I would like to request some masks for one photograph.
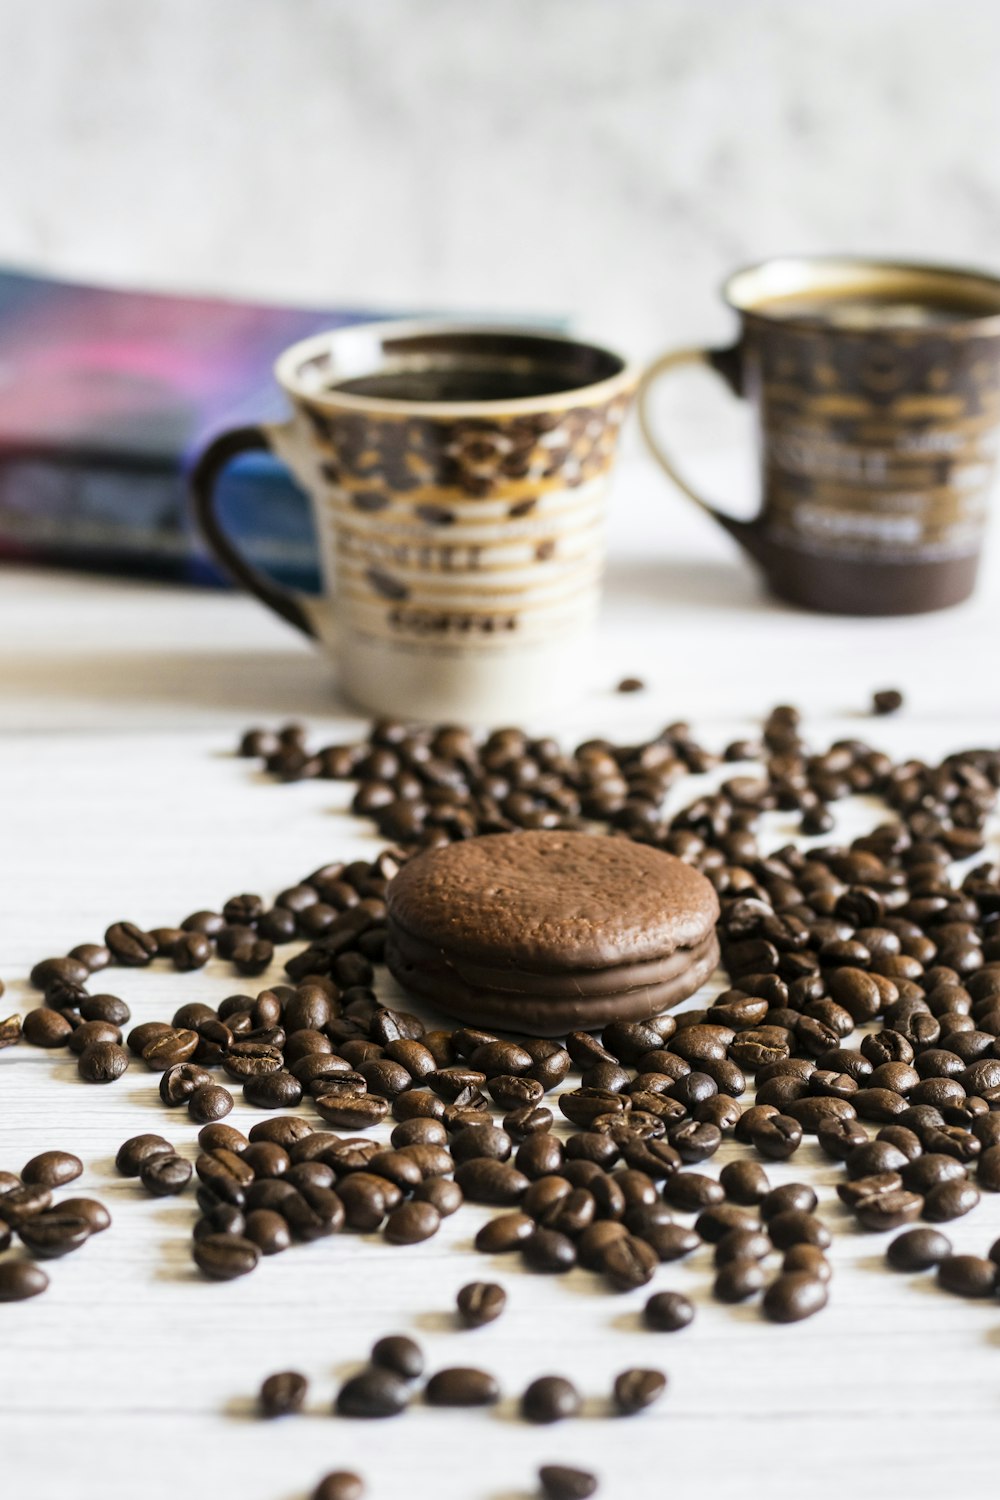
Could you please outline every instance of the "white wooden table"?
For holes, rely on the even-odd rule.
[[[669,1497],[739,1486],[755,1496],[890,1496],[993,1495],[1000,1481],[993,1434],[1000,1388],[1000,1316],[995,1305],[967,1304],[881,1268],[886,1237],[853,1233],[832,1192],[838,1172],[809,1144],[772,1180],[814,1180],[836,1229],[831,1307],[817,1319],[788,1329],[765,1325],[754,1307],[724,1308],[710,1301],[710,1252],[659,1270],[651,1288],[615,1297],[587,1272],[551,1280],[472,1253],[469,1242],[488,1211],[466,1208],[425,1245],[403,1250],[351,1234],[290,1250],[242,1281],[215,1287],[193,1273],[189,1251],[194,1195],[156,1202],[114,1173],[113,1154],[126,1135],[156,1129],[194,1156],[195,1127],[158,1104],[156,1078],[137,1065],[111,1089],[78,1084],[73,1059],[21,1047],[0,1053],[0,1168],[14,1169],[46,1146],[74,1149],[87,1164],[77,1190],[103,1198],[115,1218],[112,1230],[52,1267],[46,1296],[0,1309],[0,1497],[4,1500],[173,1500],[178,1493],[300,1500],[326,1469],[357,1466],[379,1500],[411,1492],[436,1500],[529,1500],[540,1461],[578,1462],[601,1473],[601,1497]],[[229,753],[242,727],[302,716],[326,740],[359,727],[337,701],[323,664],[251,600],[37,572],[4,571],[0,576],[0,957],[8,1010],[34,1004],[24,976],[35,959],[98,936],[118,917],[159,925],[245,889],[271,895],[325,860],[373,851],[378,843],[345,810],[350,788],[325,782],[275,787]],[[767,605],[726,541],[672,498],[639,460],[628,462],[618,482],[605,630],[591,698],[552,731],[634,737],[683,716],[715,747],[776,700],[804,705],[817,743],[836,733],[863,734],[892,751],[933,755],[974,742],[995,743],[1000,726],[994,658],[1000,602],[992,567],[972,605],[943,615],[896,621],[827,620]],[[431,1367],[479,1362],[500,1377],[506,1400],[492,1412],[445,1413],[419,1406],[393,1422],[365,1425],[329,1415],[336,1382],[389,1330],[416,1334]],[[106,987],[128,999],[135,1020],[168,1017],[185,998],[217,999],[244,986],[216,964],[199,974],[111,970]],[[536,1430],[514,1419],[517,1391],[544,1371],[570,1373],[587,1396],[585,1419]],[[628,1421],[609,1417],[604,1400],[614,1373],[632,1364],[662,1366],[672,1378],[669,1396],[654,1412]],[[263,1375],[291,1366],[311,1378],[308,1414],[273,1425],[253,1418],[251,1401]],[[508,1313],[493,1327],[456,1332],[448,1314],[458,1287],[487,1274],[508,1287]],[[696,1325],[678,1336],[645,1332],[637,1315],[650,1291],[671,1286],[698,1299]],[[1000,1196],[948,1229],[958,1249],[984,1251],[1000,1232]],[[863,718],[872,688],[902,686],[910,706],[896,721]],[[642,675],[650,689],[630,698],[610,691],[622,675]],[[845,812],[845,833],[869,826],[875,813],[862,804]],[[256,1114],[239,1102],[232,1121],[246,1127]]]

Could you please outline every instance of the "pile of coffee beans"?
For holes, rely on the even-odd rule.
[[[841,739],[818,754],[803,741],[797,710],[783,705],[769,713],[759,739],[736,741],[717,757],[680,722],[638,746],[591,739],[568,753],[557,742],[508,728],[478,739],[465,729],[377,722],[364,742],[310,749],[302,726],[247,732],[239,748],[284,782],[316,777],[357,781],[352,807],[393,843],[373,860],[325,865],[268,903],[250,892],[151,932],[120,920],[97,942],[36,964],[31,976],[45,1003],[24,1018],[25,1041],[75,1050],[86,1081],[112,1081],[136,1058],[160,1075],[161,1101],[201,1124],[195,1260],[208,1277],[238,1277],[295,1241],[355,1229],[404,1247],[425,1242],[466,1199],[501,1210],[475,1237],[484,1254],[514,1253],[541,1275],[583,1267],[616,1291],[648,1285],[658,1266],[711,1244],[720,1301],[759,1299],[764,1317],[785,1324],[818,1312],[828,1300],[830,1230],[807,1183],[771,1187],[764,1164],[789,1161],[807,1137],[844,1170],[839,1199],[865,1231],[947,1221],[973,1210],[981,1191],[1000,1191],[1000,874],[993,863],[977,863],[1000,785],[1000,751],[972,748],[937,763],[892,759],[859,739]],[[468,1027],[434,1029],[377,999],[389,880],[412,852],[476,834],[527,828],[595,828],[666,849],[701,870],[720,895],[719,937],[729,985],[709,1006],[550,1041],[504,1037]],[[169,1021],[146,1022],[127,1031],[128,1007],[114,994],[91,995],[87,983],[110,965],[141,966],[163,959],[186,971],[219,957],[247,977],[264,972],[279,947],[295,943],[284,982],[211,1005],[187,1001]],[[833,825],[832,804],[857,793],[883,801],[886,821],[848,846],[821,841]],[[191,1166],[163,1140],[138,1166],[149,1191],[179,1191]],[[246,1136],[226,1123],[235,1084],[255,1110],[312,1109],[326,1129],[302,1114],[259,1121]],[[669,1292],[647,1304],[647,1326],[674,1330],[690,1322],[690,1306]],[[680,780],[715,770],[719,783],[668,817],[663,795]],[[764,815],[793,817],[803,839],[770,852],[760,846]],[[726,1140],[746,1152],[716,1177],[701,1170]],[[957,1292],[963,1276],[939,1260],[938,1283]],[[895,712],[902,696],[887,689],[872,708]],[[390,1143],[356,1133],[385,1123]]]
[[[109,1228],[111,1220],[105,1206],[92,1198],[76,1197],[55,1201],[54,1193],[79,1178],[84,1165],[73,1153],[52,1149],[34,1156],[18,1174],[0,1170],[0,1302],[25,1300],[44,1292],[49,1284],[48,1275],[36,1261],[56,1259],[80,1249],[92,1235]],[[8,1253],[17,1237],[28,1256]]]

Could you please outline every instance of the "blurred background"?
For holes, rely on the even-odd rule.
[[[0,262],[120,284],[231,293],[309,303],[570,315],[585,329],[643,356],[668,343],[722,335],[729,327],[716,287],[734,265],[775,252],[846,249],[1000,265],[1000,93],[997,68],[1000,6],[989,0],[561,0],[6,0],[0,10]]]

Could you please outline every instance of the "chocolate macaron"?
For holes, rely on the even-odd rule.
[[[387,964],[402,986],[469,1024],[540,1036],[561,1036],[574,1029],[594,1030],[614,1021],[651,1017],[688,997],[713,973],[720,955],[714,927],[720,911],[715,890],[707,879],[684,862],[655,848],[623,838],[558,831],[529,831],[481,836],[426,851],[408,861],[389,885]]]

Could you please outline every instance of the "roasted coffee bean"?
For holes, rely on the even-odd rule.
[[[551,1274],[560,1274],[571,1270],[577,1259],[577,1252],[572,1239],[556,1230],[544,1227],[534,1227],[533,1233],[518,1242],[524,1262],[531,1270]]]
[[[370,1356],[372,1364],[390,1371],[402,1379],[408,1381],[414,1381],[424,1373],[424,1356],[418,1344],[413,1340],[403,1335],[389,1335],[381,1338],[374,1344]]]
[[[920,1216],[925,1202],[921,1195],[909,1192],[901,1187],[871,1194],[852,1205],[856,1217],[863,1228],[878,1232],[899,1227]]]
[[[820,1124],[817,1130],[817,1143],[826,1156],[838,1161],[844,1161],[855,1148],[868,1142],[868,1133],[857,1119],[845,1118],[826,1120]]]
[[[763,1268],[757,1260],[736,1258],[725,1262],[717,1272],[713,1286],[713,1296],[721,1302],[733,1304],[742,1303],[763,1290],[767,1279]]]
[[[214,1280],[231,1280],[249,1273],[256,1268],[260,1258],[260,1249],[252,1241],[235,1235],[215,1233],[199,1240],[194,1244],[193,1255],[196,1264],[204,1275]]]
[[[659,1256],[652,1245],[634,1235],[626,1234],[608,1242],[599,1258],[599,1270],[615,1290],[626,1291],[646,1284],[650,1281],[659,1262]]]
[[[853,1180],[885,1172],[901,1172],[908,1166],[908,1158],[888,1141],[876,1140],[867,1142],[852,1150],[845,1160],[845,1164],[848,1177]]]
[[[952,1244],[943,1233],[932,1229],[916,1228],[905,1232],[894,1239],[887,1248],[886,1255],[887,1263],[894,1269],[905,1272],[917,1272],[932,1269],[952,1253]]]
[[[828,1299],[827,1289],[824,1282],[806,1272],[783,1272],[766,1290],[762,1305],[764,1314],[771,1322],[784,1323],[797,1322],[813,1315],[825,1307]]]
[[[158,1197],[171,1196],[181,1193],[192,1178],[192,1164],[172,1151],[172,1149],[166,1152],[159,1152],[146,1157],[142,1163],[138,1174],[144,1188],[154,1196]]]
[[[596,1493],[598,1486],[597,1477],[587,1471],[562,1465],[542,1465],[539,1470],[539,1481],[544,1500],[587,1500]]]
[[[474,1282],[463,1286],[457,1295],[456,1304],[459,1319],[463,1325],[469,1328],[479,1327],[494,1321],[502,1314],[506,1305],[506,1294],[503,1288],[496,1283],[484,1282]]]
[[[719,1175],[719,1183],[729,1201],[738,1205],[751,1206],[760,1203],[770,1191],[770,1184],[763,1168],[753,1161],[738,1160],[728,1163],[723,1167]]]
[[[82,1022],[74,1027],[68,1043],[70,1051],[80,1056],[89,1046],[101,1043],[112,1043],[117,1045],[122,1041],[119,1027],[103,1021]]]
[[[977,1181],[981,1189],[990,1192],[1000,1192],[1000,1144],[992,1145],[982,1151],[979,1157],[976,1168]]]
[[[513,1143],[506,1131],[499,1129],[487,1121],[483,1123],[472,1124],[456,1133],[452,1142],[452,1154],[456,1163],[461,1164],[476,1158],[490,1158],[499,1162],[506,1162],[512,1154]]]
[[[198,1143],[202,1150],[209,1151],[220,1149],[228,1150],[240,1155],[246,1148],[248,1144],[247,1138],[233,1126],[219,1123],[209,1123],[200,1130],[198,1136]]]
[[[482,1226],[475,1237],[475,1248],[482,1253],[491,1254],[508,1253],[523,1246],[525,1242],[535,1236],[537,1227],[533,1219],[524,1213],[512,1212],[495,1217]]]
[[[352,1097],[325,1094],[315,1099],[315,1108],[325,1121],[337,1127],[351,1130],[364,1129],[380,1123],[388,1114],[388,1102],[380,1096],[363,1094]]]
[[[246,1238],[255,1244],[264,1256],[268,1256],[280,1253],[289,1248],[292,1242],[291,1233],[287,1222],[281,1214],[273,1210],[259,1208],[251,1210],[246,1214],[243,1232]]]
[[[992,1296],[995,1292],[998,1267],[993,1260],[970,1254],[945,1255],[938,1263],[937,1270],[938,1285],[944,1290],[960,1296],[972,1298]]]
[[[365,1490],[364,1481],[353,1471],[337,1470],[325,1475],[311,1494],[310,1500],[363,1500]]]
[[[727,1233],[732,1230],[751,1230],[758,1227],[756,1219],[749,1211],[727,1203],[720,1203],[702,1210],[695,1222],[694,1229],[700,1238],[708,1243],[715,1244]]]
[[[503,1206],[513,1205],[522,1198],[530,1186],[529,1179],[510,1164],[486,1158],[475,1158],[458,1166],[455,1172],[455,1179],[468,1201]]]
[[[336,1412],[343,1416],[366,1419],[378,1419],[398,1415],[406,1408],[410,1396],[408,1383],[392,1371],[376,1365],[363,1370],[346,1381],[338,1393],[335,1404]]]
[[[243,1097],[246,1102],[258,1108],[273,1109],[293,1109],[302,1101],[303,1091],[301,1083],[289,1072],[282,1068],[259,1076],[247,1078],[243,1085]]]
[[[791,1245],[783,1254],[782,1269],[786,1272],[805,1272],[824,1282],[829,1282],[833,1276],[830,1264],[819,1248],[811,1244],[802,1242]]]
[[[580,1396],[575,1386],[563,1376],[541,1376],[531,1382],[521,1397],[520,1410],[525,1420],[537,1424],[548,1425],[578,1415],[582,1405]]]
[[[432,1237],[440,1226],[440,1215],[432,1204],[414,1200],[400,1205],[389,1214],[384,1230],[385,1239],[390,1243],[400,1245],[416,1244]]]
[[[436,1372],[428,1381],[424,1391],[424,1398],[429,1405],[443,1407],[477,1407],[495,1404],[500,1398],[500,1390],[496,1379],[488,1372],[472,1367],[453,1367]]]
[[[428,1179],[420,1184],[414,1191],[414,1199],[419,1202],[425,1202],[433,1205],[441,1217],[447,1217],[456,1212],[465,1200],[459,1184],[442,1177]]]
[[[703,1174],[691,1172],[678,1172],[666,1179],[663,1188],[663,1197],[671,1206],[686,1212],[695,1212],[723,1202],[726,1195],[720,1182]]]
[[[90,1236],[90,1226],[85,1218],[68,1213],[62,1209],[52,1209],[30,1217],[19,1226],[18,1233],[25,1246],[35,1257],[44,1259],[61,1257],[81,1247]]]
[[[96,1200],[87,1198],[74,1198],[61,1201],[58,1207],[61,1213],[83,1220],[87,1225],[91,1234],[99,1233],[110,1227],[111,1217],[104,1205]]]
[[[286,1371],[271,1375],[265,1379],[261,1386],[258,1399],[261,1413],[264,1417],[271,1419],[295,1413],[301,1410],[308,1390],[308,1382],[304,1376],[295,1371]]]
[[[727,1232],[715,1245],[714,1259],[716,1266],[721,1266],[732,1260],[762,1260],[776,1248],[770,1236],[762,1230],[742,1229],[735,1229]]]
[[[23,1018],[22,1027],[23,1038],[29,1045],[51,1049],[67,1046],[74,1029],[72,1023],[58,1011],[45,1008],[38,1008],[28,1012]]]
[[[128,1054],[123,1047],[111,1042],[94,1042],[81,1053],[78,1063],[78,1073],[83,1081],[94,1084],[105,1084],[113,1082],[122,1076],[129,1066]]]
[[[26,1300],[45,1291],[49,1285],[48,1277],[42,1269],[28,1260],[13,1259],[0,1262],[0,1302],[9,1302]]]
[[[971,1182],[961,1179],[953,1179],[936,1184],[925,1195],[922,1217],[930,1222],[946,1222],[963,1216],[971,1211],[980,1201],[980,1192]]]
[[[761,1202],[760,1206],[762,1218],[766,1221],[786,1212],[793,1211],[810,1214],[816,1209],[818,1200],[815,1191],[806,1184],[793,1182],[784,1184],[767,1192]]]
[[[157,952],[157,944],[152,935],[133,924],[128,922],[118,922],[109,927],[105,935],[105,942],[115,962],[121,965],[134,967],[148,965]]]
[[[665,1291],[652,1295],[644,1306],[643,1318],[647,1327],[656,1331],[669,1332],[679,1331],[689,1326],[694,1320],[695,1309],[689,1298],[678,1292]]]
[[[798,1148],[802,1140],[803,1128],[797,1121],[784,1114],[774,1114],[758,1122],[750,1131],[750,1138],[755,1149],[770,1160],[787,1160]]]
[[[821,1249],[829,1248],[831,1236],[825,1225],[812,1213],[790,1208],[767,1219],[767,1231],[776,1248],[785,1250],[796,1244],[809,1244]]]
[[[19,1231],[22,1225],[26,1223],[32,1218],[50,1209],[52,1205],[52,1191],[48,1187],[34,1184],[18,1185],[0,1195],[0,1221]]]
[[[25,1165],[21,1172],[21,1179],[25,1184],[36,1185],[48,1188],[63,1186],[74,1180],[82,1174],[83,1166],[79,1158],[68,1152],[57,1150],[48,1150],[34,1157]]]
[[[187,1100],[188,1113],[194,1123],[201,1125],[220,1120],[231,1112],[234,1103],[232,1094],[219,1084],[207,1083],[198,1086]]]
[[[633,1415],[647,1409],[658,1401],[665,1394],[667,1383],[666,1376],[658,1370],[633,1368],[623,1372],[616,1377],[613,1384],[613,1402],[620,1415]]]

